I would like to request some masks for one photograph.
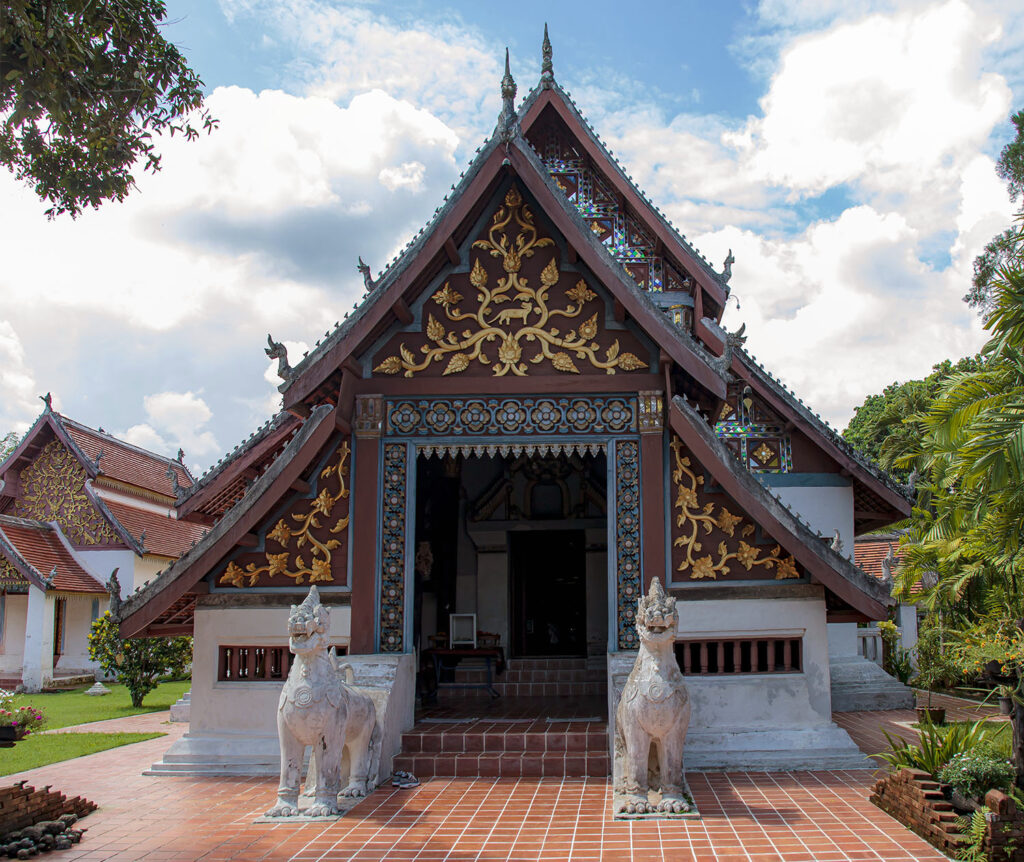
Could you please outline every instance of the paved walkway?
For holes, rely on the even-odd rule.
[[[331,824],[252,824],[273,799],[277,781],[269,778],[207,778],[141,775],[186,728],[178,724],[159,724],[159,714],[102,722],[112,731],[114,722],[150,722],[171,735],[7,777],[9,783],[24,778],[38,786],[50,784],[68,794],[86,796],[101,806],[82,823],[89,829],[80,845],[61,854],[60,862],[205,862],[276,860],[395,860],[399,862],[493,862],[539,860],[546,862],[705,860],[709,862],[852,862],[856,860],[941,860],[946,858],[867,801],[874,775],[869,771],[778,773],[712,773],[687,776],[703,819],[696,821],[613,821],[610,816],[609,786],[604,779],[433,779],[412,790],[379,789],[343,819]],[[889,714],[871,713],[875,720],[889,722]]]
[[[158,712],[148,713],[69,726],[43,731],[43,733],[55,733],[84,732],[95,733],[119,733],[123,732],[140,733],[156,732],[173,735],[174,740],[188,730],[188,723],[171,723],[169,709]]]

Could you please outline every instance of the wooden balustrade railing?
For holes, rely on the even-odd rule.
[[[237,682],[270,681],[284,681],[295,658],[287,646],[245,645],[226,645],[219,647],[218,666],[218,681]],[[343,645],[335,645],[337,655],[347,654],[347,647]]]
[[[676,659],[684,675],[730,675],[776,673],[797,673],[802,671],[802,639],[798,637],[770,637],[764,638],[739,637],[735,638],[703,639],[678,641],[675,646]]]

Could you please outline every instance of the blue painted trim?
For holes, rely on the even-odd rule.
[[[764,485],[768,487],[848,487],[852,486],[852,479],[835,473],[754,473],[753,475]]]
[[[406,494],[405,507],[404,554],[403,637],[403,653],[413,652],[414,572],[414,547],[416,504],[417,454],[415,445],[409,441],[406,445]]]
[[[615,479],[617,462],[617,455],[614,438],[606,442],[606,462],[607,466],[606,489],[606,510],[607,532],[606,558],[608,567],[607,582],[608,591],[607,624],[608,650],[612,652],[618,652],[618,594],[616,514],[617,510],[617,488]]]
[[[376,478],[378,503],[375,520],[375,576],[374,635],[375,653],[381,653],[380,639],[381,597],[382,585],[381,581],[383,560],[382,555],[382,533],[384,498],[383,494],[384,474],[384,442],[379,438],[364,438],[367,442],[377,446],[378,453],[377,460],[378,465]]]

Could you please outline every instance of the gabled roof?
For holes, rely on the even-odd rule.
[[[247,487],[266,470],[301,424],[301,419],[283,410],[274,416],[215,464],[197,481],[178,497],[178,517],[186,517],[193,512],[214,519],[219,518],[243,496]]]
[[[811,577],[870,619],[883,619],[892,600],[884,585],[858,568],[845,557],[838,553],[786,507],[748,471],[736,468],[733,456],[724,444],[716,437],[704,418],[688,403],[677,395],[672,401],[669,416],[671,427],[720,486],[788,552],[801,564]]]
[[[37,521],[0,515],[0,554],[30,583],[40,588],[65,592],[107,594],[106,588],[77,562],[57,526]],[[49,583],[52,572],[53,581]]]
[[[123,637],[137,636],[161,618],[162,614],[175,612],[200,580],[266,515],[309,465],[314,455],[330,438],[335,431],[335,409],[326,404],[314,409],[269,468],[249,487],[240,501],[203,536],[200,541],[141,590],[128,597],[121,605],[118,614]]]
[[[550,106],[582,145],[592,160],[600,166],[619,194],[653,231],[656,237],[673,251],[682,264],[687,265],[698,282],[720,309],[715,319],[719,319],[730,291],[727,282],[633,181],[584,116],[568,92],[552,79],[548,82],[543,81],[530,92],[520,108],[524,134],[528,134],[529,130]]]
[[[202,538],[208,530],[206,526],[185,520],[177,519],[148,510],[131,506],[112,500],[103,500],[113,516],[140,544],[144,552],[167,557],[177,558]]]
[[[37,438],[48,429],[63,442],[85,469],[89,477],[94,479],[101,475],[113,480],[174,499],[175,495],[172,482],[168,475],[168,468],[174,472],[180,487],[190,487],[194,480],[187,468],[179,461],[161,456],[79,423],[52,410],[48,401],[46,407],[15,450],[0,465],[0,479],[11,468],[31,460],[37,446]]]

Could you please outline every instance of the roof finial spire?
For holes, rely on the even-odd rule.
[[[43,396],[39,396],[44,403],[44,412],[52,412],[52,397],[50,392],[48,392]]]
[[[497,131],[499,139],[507,144],[512,140],[518,130],[518,120],[515,110],[515,97],[518,89],[510,71],[509,52],[506,47],[505,64],[505,72],[501,82],[501,92],[503,103],[502,110],[498,120]]]
[[[541,81],[543,89],[550,89],[554,82],[552,58],[552,46],[548,34],[548,27],[545,21],[544,30],[544,35],[542,47],[542,68]]]

